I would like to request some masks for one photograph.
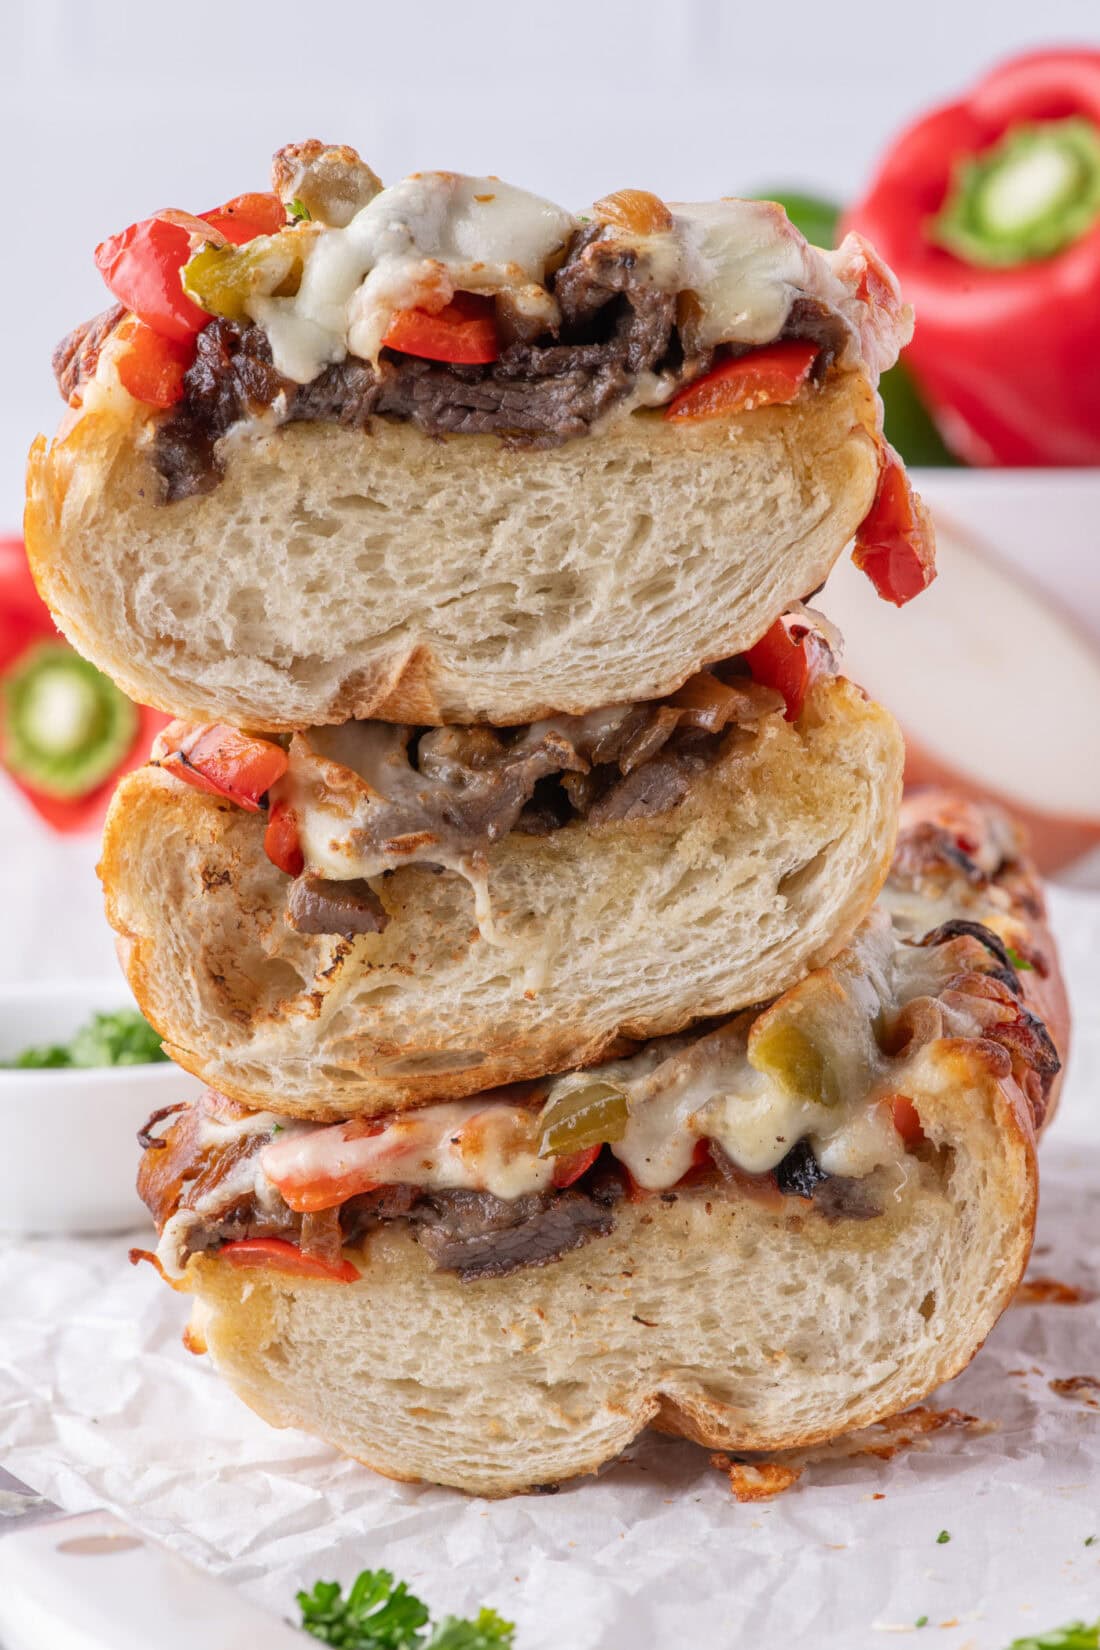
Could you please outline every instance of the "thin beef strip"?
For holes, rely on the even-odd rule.
[[[356,773],[366,784],[356,800],[351,843],[366,859],[403,852],[401,844],[414,844],[421,863],[452,863],[455,857],[480,851],[513,830],[546,835],[578,816],[597,826],[668,811],[682,803],[692,784],[722,753],[731,723],[750,726],[782,706],[781,696],[745,677],[718,685],[719,700],[702,708],[657,703],[627,706],[506,731],[483,725],[417,730],[409,726],[368,722],[311,730],[295,739],[313,757]],[[307,877],[295,885],[290,897],[290,922],[303,933],[379,932],[379,908],[362,903],[371,890],[358,883],[345,912],[334,884]],[[303,780],[325,793],[331,770],[303,768]]]

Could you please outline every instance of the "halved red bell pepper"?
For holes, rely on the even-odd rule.
[[[0,672],[4,670],[19,657],[34,640],[58,635],[54,623],[34,584],[22,539],[15,537],[1,537],[0,542]]]
[[[189,729],[176,748],[158,759],[156,764],[198,790],[228,799],[247,811],[259,812],[263,806],[263,799],[270,788],[287,771],[288,757],[281,747],[267,740],[248,736],[226,724],[214,723]]]
[[[998,66],[958,102],[936,108],[901,134],[886,154],[865,195],[847,214],[844,227],[862,232],[892,267],[916,313],[916,333],[904,355],[951,448],[970,463],[1008,465],[1100,465],[1100,227],[1100,50],[1055,50],[1026,54]]]
[[[4,684],[22,671],[34,652],[69,650],[35,588],[21,538],[0,538],[0,701],[4,695]],[[94,828],[101,822],[116,784],[121,776],[144,762],[155,735],[167,724],[169,717],[147,707],[139,707],[132,740],[106,777],[97,780],[90,789],[74,795],[49,794],[11,765],[14,755],[0,738],[0,760],[8,777],[36,811],[55,831],[68,834]],[[104,682],[104,691],[119,691]],[[82,664],[84,673],[91,668]]]
[[[264,836],[264,850],[270,861],[279,869],[291,877],[298,877],[304,869],[304,857],[295,813],[285,802],[279,801],[270,805],[269,817]]]
[[[395,311],[383,340],[385,346],[417,357],[455,364],[489,364],[498,358],[500,350],[492,300],[484,296],[458,292],[451,302],[436,312],[415,308]]]
[[[298,1246],[285,1240],[274,1238],[254,1238],[234,1241],[223,1245],[216,1253],[235,1267],[250,1268],[263,1268],[308,1277],[343,1283],[353,1283],[359,1280],[360,1274],[350,1262],[329,1263],[317,1257],[304,1255]]]
[[[822,637],[809,626],[785,614],[774,622],[767,632],[744,656],[754,680],[781,693],[786,704],[785,719],[796,721],[804,708],[805,701],[815,682],[831,671],[833,663],[831,651]]]
[[[733,415],[769,404],[788,404],[795,399],[806,381],[820,352],[819,347],[804,340],[787,340],[764,346],[724,360],[680,391],[667,406],[664,413],[665,419],[691,421]]]
[[[928,586],[936,576],[934,530],[926,510],[912,488],[903,463],[888,443],[882,442],[882,466],[875,496],[870,512],[857,530],[852,561],[869,576],[880,597],[901,607]]]

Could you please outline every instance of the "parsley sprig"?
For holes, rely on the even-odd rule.
[[[448,1616],[429,1628],[429,1609],[387,1570],[365,1570],[357,1577],[345,1597],[340,1582],[317,1582],[311,1592],[300,1591],[297,1595],[304,1630],[323,1643],[345,1650],[513,1650],[514,1626],[491,1609],[482,1609],[474,1620]]]
[[[1037,1635],[1015,1640],[1008,1650],[1100,1650],[1100,1620],[1090,1625],[1078,1621]]]

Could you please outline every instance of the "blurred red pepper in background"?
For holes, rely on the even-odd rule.
[[[153,738],[170,718],[149,708],[132,706],[114,685],[78,656],[61,637],[34,586],[21,538],[0,537],[0,765],[38,812],[56,831],[71,832],[98,827],[118,778],[145,761]],[[16,725],[20,706],[36,694],[38,705],[53,713],[58,740],[54,749],[36,753],[37,761],[29,764],[25,741]]]
[[[864,198],[848,212],[843,226],[864,233],[894,270],[916,313],[916,334],[904,355],[950,446],[970,463],[989,465],[1100,465],[1100,51],[1062,50],[1024,55],[993,70],[963,100],[935,110],[905,131],[889,151]]]

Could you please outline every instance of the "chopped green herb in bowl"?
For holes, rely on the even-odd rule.
[[[0,1063],[8,1069],[36,1069],[93,1068],[141,1065],[167,1061],[159,1036],[137,1010],[123,1009],[118,1011],[95,1013],[67,1042],[27,1047],[12,1060]]]

